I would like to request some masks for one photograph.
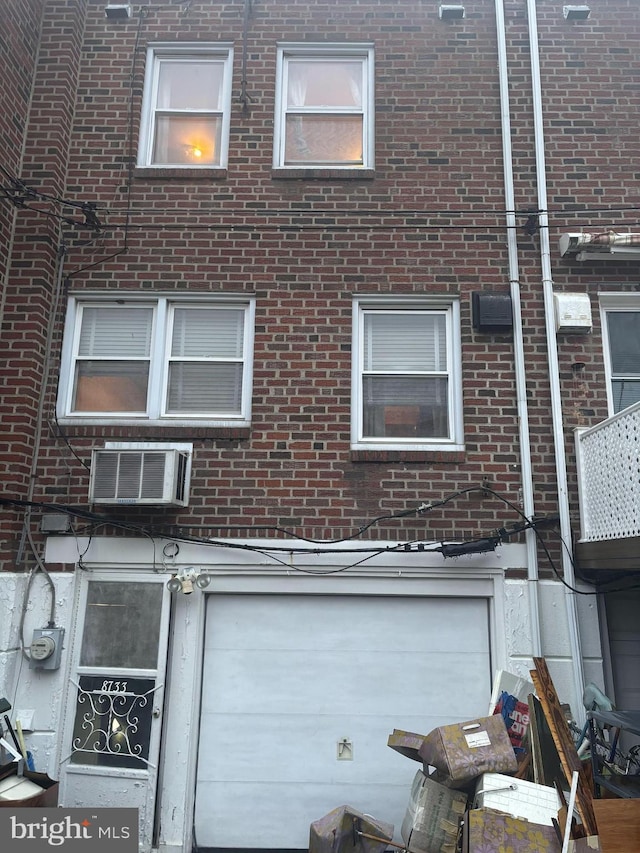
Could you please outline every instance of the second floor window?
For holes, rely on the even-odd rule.
[[[613,293],[600,295],[603,324],[603,336],[605,344],[605,364],[607,372],[608,384],[609,412],[614,414],[640,400],[640,297],[636,294]]]
[[[182,168],[187,167],[226,167],[230,116],[232,61],[232,50],[230,46],[190,45],[173,45],[154,45],[148,49],[138,166]]]
[[[280,45],[278,52],[278,74],[276,100],[274,167],[291,168],[373,168],[373,47],[365,45],[320,46],[321,45]]]
[[[157,422],[204,421],[220,424],[248,424],[250,407],[253,306],[251,302],[157,299],[133,299],[123,296],[119,299],[70,300],[59,404],[59,417],[99,421]]]
[[[354,358],[352,446],[361,449],[421,449],[456,450],[462,448],[462,418],[459,326],[459,307],[457,301],[435,302],[397,302],[391,303],[362,299],[354,305],[354,340],[357,344]]]

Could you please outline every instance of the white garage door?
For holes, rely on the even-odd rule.
[[[403,597],[208,595],[203,694],[196,797],[195,832],[199,851],[207,848],[308,850],[309,824],[344,803],[395,825],[397,838],[413,777],[420,765],[387,747],[387,737],[394,728],[427,734],[434,726],[486,715],[491,689],[488,599]],[[339,760],[339,752],[353,757]]]

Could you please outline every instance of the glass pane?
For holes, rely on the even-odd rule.
[[[371,312],[364,315],[364,370],[369,371],[397,371],[401,372],[416,371],[430,372],[447,370],[446,330],[446,317],[442,314],[412,313],[375,313]]]
[[[156,120],[155,135],[152,160],[154,164],[165,164],[198,166],[219,165],[221,156],[221,142],[222,120],[220,116],[157,115]]]
[[[130,669],[153,669],[157,668],[163,585],[158,583],[90,581],[88,587],[87,603],[80,660],[80,666]]]
[[[434,438],[449,438],[448,409],[448,382],[446,378],[383,376],[370,376],[363,379],[363,434],[365,438],[385,438],[390,437],[411,439]]]
[[[222,97],[224,73],[224,64],[223,60],[195,61],[161,60],[159,69],[157,103],[159,109],[218,111],[222,109]]]
[[[78,353],[81,356],[132,358],[137,357],[148,357],[150,352],[153,320],[153,307],[111,306],[83,307]]]
[[[146,770],[149,751],[155,683],[153,679],[128,678],[80,675],[73,735],[71,763],[105,767],[130,767]]]
[[[640,311],[632,312],[626,312],[610,311],[607,315],[612,371],[614,375],[629,374],[640,377]]]
[[[362,60],[309,60],[301,59],[288,61],[288,78],[287,103],[288,107],[303,106],[361,108],[363,85],[362,79],[363,65]]]
[[[243,366],[240,362],[230,364],[217,362],[197,363],[170,363],[167,408],[168,414],[193,413],[204,413],[208,414],[225,413],[232,415],[241,415]]]
[[[612,384],[614,412],[618,412],[627,407],[639,401],[640,401],[640,379],[635,380],[631,379],[613,379]]]
[[[174,315],[172,349],[172,356],[203,358],[208,357],[233,358],[242,358],[243,348],[244,311],[240,309],[209,309],[197,307],[195,308],[175,308]]]
[[[363,119],[361,115],[288,115],[286,119],[285,165],[305,164],[310,165],[363,165]]]
[[[148,361],[132,362],[98,361],[77,361],[72,412],[120,412],[145,413],[147,409],[147,397],[149,366]]]

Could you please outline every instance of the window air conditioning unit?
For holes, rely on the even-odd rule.
[[[103,449],[93,449],[90,482],[90,501],[95,504],[127,505],[188,506],[189,486],[193,445],[187,444],[106,442]]]

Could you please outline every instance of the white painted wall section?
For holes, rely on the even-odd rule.
[[[68,659],[69,630],[73,616],[73,605],[75,574],[55,573],[51,575],[55,588],[55,622],[66,629],[63,644],[62,662],[59,671],[32,670],[20,651],[19,631],[20,619],[28,576],[21,573],[3,573],[0,577],[0,694],[13,705],[9,714],[11,721],[15,722],[17,713],[22,710],[33,710],[33,729],[24,732],[27,749],[32,752],[36,769],[57,779],[58,770],[61,723],[61,713],[67,688],[66,676]],[[50,589],[43,576],[34,577],[26,607],[24,631],[25,643],[29,644],[35,628],[47,627],[50,615]]]

